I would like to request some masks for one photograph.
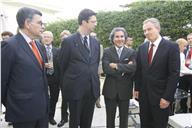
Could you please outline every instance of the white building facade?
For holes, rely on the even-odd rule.
[[[30,0],[0,0],[0,33],[2,33],[4,31],[9,31],[13,33],[14,34],[16,34],[17,29],[16,14],[18,10],[22,7],[29,7],[34,8],[42,12],[43,16],[43,22],[47,23],[52,22],[58,19],[57,16],[57,14],[61,12],[61,8],[59,11],[59,9],[55,7],[51,7],[50,5],[44,5],[37,2],[33,2],[36,1],[34,0],[30,2]]]

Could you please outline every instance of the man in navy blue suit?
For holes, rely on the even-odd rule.
[[[6,113],[5,117],[7,122],[13,122],[13,128],[48,128],[48,87],[44,65],[45,57],[41,50],[41,46],[39,42],[35,41],[35,39],[39,38],[44,29],[41,17],[42,17],[42,13],[39,11],[31,8],[23,7],[17,13],[16,17],[19,28],[19,32],[14,36],[4,42],[1,47],[2,53],[2,79],[1,83],[2,87],[2,101],[6,108]]]
[[[69,128],[78,128],[79,125],[82,128],[90,128],[92,120],[94,109],[96,99],[98,98],[100,93],[100,89],[99,85],[100,85],[98,73],[98,69],[100,57],[100,45],[97,40],[89,35],[93,30],[97,24],[96,13],[89,9],[85,9],[80,12],[78,19],[79,27],[77,32],[64,39],[61,49],[59,57],[59,62],[62,78],[62,84],[63,98],[69,102],[70,119]]]
[[[148,18],[143,23],[143,29],[145,37],[148,41],[145,42],[139,47],[137,55],[136,83],[135,90],[137,91],[135,92],[137,99],[139,96],[140,109],[141,128],[166,128],[167,126],[168,119],[171,103],[174,99],[175,92],[179,78],[180,66],[180,54],[178,46],[176,43],[173,43],[161,37],[160,32],[161,29],[159,20],[155,18]]]

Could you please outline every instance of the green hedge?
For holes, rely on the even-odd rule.
[[[190,1],[160,1],[150,2],[144,1],[146,2],[135,2],[128,6],[129,10],[120,12],[115,11],[111,12],[98,12],[97,16],[98,24],[95,31],[102,44],[106,47],[110,45],[109,42],[109,35],[111,31],[114,27],[120,26],[125,28],[127,31],[129,36],[134,38],[134,46],[135,48],[140,44],[143,42],[144,38],[142,27],[142,25],[143,21],[147,18],[154,17],[159,19],[161,23],[161,35],[166,36],[170,36],[172,40],[176,40],[177,38],[184,37],[189,33],[192,32],[192,2]],[[78,27],[77,20],[78,19],[74,19],[72,20],[63,21],[59,21],[52,23],[48,24],[47,28],[45,29],[52,31],[54,34],[54,38],[57,46],[59,46],[60,42],[59,36],[60,32],[64,29],[69,29],[72,33],[76,31]]]

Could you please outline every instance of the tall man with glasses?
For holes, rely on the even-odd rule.
[[[41,17],[42,17],[42,13],[39,11],[31,8],[23,7],[17,13],[16,17],[19,28],[18,34],[14,36],[10,39],[6,41],[1,47],[2,53],[2,70],[1,74],[2,78],[1,82],[2,90],[2,101],[6,108],[6,112],[5,119],[9,122],[13,122],[13,128],[48,128],[48,86],[46,77],[45,66],[44,68],[45,57],[41,49],[41,44],[34,40],[40,37],[44,29]]]
[[[89,9],[84,9],[79,13],[78,19],[79,27],[77,32],[66,38],[63,40],[59,58],[59,62],[62,78],[62,84],[63,98],[67,100],[69,104],[70,117],[69,128],[78,128],[79,125],[82,128],[91,128],[92,119],[94,110],[95,102],[98,97],[100,93],[100,89],[99,85],[100,85],[98,73],[98,69],[100,57],[100,46],[97,40],[89,35],[97,25],[96,13]]]

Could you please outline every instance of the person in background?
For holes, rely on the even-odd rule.
[[[170,112],[170,108],[171,104],[174,99],[174,96],[179,78],[180,68],[180,54],[178,45],[162,38],[160,34],[160,29],[161,29],[159,20],[155,18],[148,18],[143,23],[143,28],[144,34],[147,39],[147,42],[140,44],[137,55],[137,67],[136,72],[135,93],[135,97],[139,99],[141,127],[144,128],[167,128],[168,119]]]
[[[103,73],[102,66],[102,62],[103,50],[103,46],[104,45],[100,44],[100,60],[98,70],[99,75],[101,75]],[[100,99],[100,97],[99,97],[96,102],[96,106],[97,108],[101,108]],[[91,36],[98,40],[97,35],[95,32],[91,32],[90,35]]]
[[[59,74],[60,72],[59,66],[58,63],[57,63],[58,67],[57,65],[57,72],[58,70],[57,75],[58,80],[56,81],[59,81],[59,85],[61,89],[62,95],[62,99],[61,114],[61,120],[58,124],[58,125],[56,126],[61,127],[67,122],[68,122],[68,118],[69,114],[67,111],[69,106],[68,103],[64,97],[64,94],[62,90],[63,90],[62,87],[62,82],[64,82],[62,79],[62,75]],[[68,30],[63,30],[60,34],[61,43],[62,43],[64,39],[68,37],[70,35],[71,35],[70,31]],[[57,61],[58,62],[59,62],[58,58],[59,59],[57,56]],[[59,53],[61,49],[59,47]]]
[[[132,48],[133,46],[133,38],[130,37],[129,36],[125,42],[125,46],[128,48]]]
[[[56,105],[58,100],[59,94],[59,83],[57,83],[56,76],[55,77],[56,62],[56,58],[58,53],[58,49],[57,48],[53,46],[53,38],[54,40],[53,33],[50,31],[44,31],[42,34],[41,42],[44,46],[43,49],[44,53],[46,56],[47,57],[45,65],[47,78],[48,80],[49,91],[50,97],[50,101],[49,118],[49,123],[53,125],[55,125],[58,123],[54,120]]]
[[[13,128],[48,128],[48,87],[46,75],[46,71],[44,65],[46,57],[44,56],[40,42],[34,40],[40,37],[44,29],[42,19],[42,13],[38,10],[26,7],[24,7],[19,9],[16,15],[17,22],[19,27],[19,31],[16,35],[9,39],[4,41],[3,45],[1,45],[1,60],[2,58],[1,65],[1,95],[2,101],[6,108],[6,112],[5,117],[6,121],[13,123]]]
[[[110,35],[110,41],[114,45],[110,47],[105,49],[104,52],[103,56],[102,61],[103,70],[106,75],[106,78],[104,82],[103,90],[102,94],[104,95],[105,104],[106,108],[106,114],[107,128],[115,128],[115,120],[117,105],[119,108],[120,123],[119,127],[122,128],[127,128],[128,126],[128,119],[129,101],[132,97],[132,93],[133,87],[132,82],[132,78],[134,74],[136,69],[136,65],[135,54],[134,50],[127,48],[124,45],[128,35],[125,29],[121,27],[117,27],[112,30],[112,31]]]
[[[3,41],[4,41],[13,36],[13,33],[12,33],[8,31],[5,31],[1,33],[2,42]]]
[[[188,91],[188,87],[186,90],[186,85],[188,85],[187,81],[185,80],[187,80],[185,76],[186,75],[192,75],[192,70],[189,69],[185,64],[185,56],[184,51],[185,51],[188,44],[188,43],[184,38],[180,38],[175,42],[179,45],[180,53],[180,75],[179,84],[178,88],[183,90],[184,88],[187,92]],[[182,113],[184,109],[187,113],[187,105],[186,101],[187,103],[186,99],[188,98],[186,98],[184,103],[185,103],[184,105],[182,104],[181,103],[182,102],[185,100],[181,100],[180,102],[181,105],[180,104],[180,108],[177,112],[176,110],[176,113]],[[186,109],[185,107],[186,105]]]
[[[67,37],[72,34],[71,33],[69,30],[63,30],[60,34],[61,43],[66,37]]]
[[[1,42],[5,41],[6,40],[13,36],[13,35],[14,34],[9,31],[5,31],[1,33],[1,35],[2,41]],[[12,123],[10,122],[8,122],[8,125],[12,125]],[[1,45],[3,45],[2,43]],[[4,111],[3,113],[5,113]]]
[[[180,52],[180,77],[182,77],[183,76],[189,74],[187,75],[192,74],[192,70],[190,70],[187,66],[186,68],[185,62],[185,58],[184,51],[185,51],[188,44],[188,43],[184,38],[180,38],[176,40],[176,42],[179,46]],[[179,78],[181,79],[183,78]]]
[[[89,35],[94,29],[97,24],[96,13],[89,9],[84,9],[79,13],[78,20],[79,27],[77,32],[66,38],[64,40],[62,43],[61,49],[59,57],[59,63],[62,76],[62,90],[64,94],[64,98],[68,101],[69,105],[69,110],[70,114],[69,125],[70,128],[78,128],[79,125],[82,128],[91,128],[91,126],[93,115],[95,103],[100,94],[100,83],[98,73],[98,69],[100,57],[100,48],[98,40],[97,40]]]
[[[185,50],[184,49],[185,59],[185,66],[191,70],[192,70],[192,33],[191,33],[187,35],[187,38],[188,44]],[[177,88],[179,88],[187,92],[188,92],[189,89],[190,91],[191,97],[192,99],[192,75],[190,74],[189,74],[182,76],[182,78],[180,80],[179,87]],[[188,112],[187,99],[188,98],[183,98],[185,99],[181,99],[180,104],[180,111],[179,109],[177,113],[186,113]],[[191,111],[192,105],[192,100],[191,100],[189,112],[191,112],[192,114],[192,109]]]

